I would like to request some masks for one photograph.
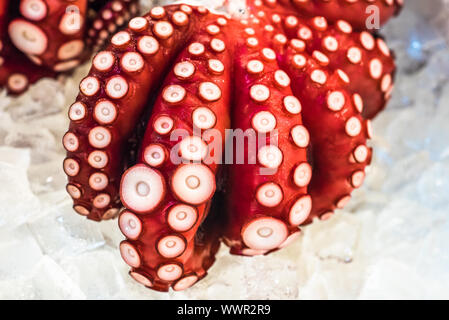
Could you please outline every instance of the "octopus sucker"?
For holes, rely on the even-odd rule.
[[[392,90],[394,78],[393,56],[384,41],[363,28],[357,19],[366,4],[358,2],[347,11],[338,15],[346,2],[326,1],[321,12],[316,5],[319,1],[247,0],[245,14],[234,10],[230,16],[213,13],[206,8],[180,4],[154,8],[145,16],[133,18],[125,28],[116,32],[93,60],[90,72],[81,82],[79,96],[69,110],[70,126],[62,141],[68,153],[63,165],[68,178],[67,190],[74,202],[74,209],[78,214],[97,221],[114,218],[121,209],[117,224],[127,239],[120,244],[120,252],[125,262],[131,267],[130,276],[142,285],[158,291],[185,290],[206,276],[221,242],[229,246],[232,254],[247,256],[264,255],[286,247],[300,237],[302,227],[316,219],[328,219],[351,200],[351,191],[362,186],[372,153],[366,142],[373,134],[370,119],[384,107]],[[400,5],[399,1],[372,0],[381,6],[383,23]],[[103,19],[110,19],[120,8],[116,5],[103,12]],[[101,29],[105,22],[97,22],[96,29]]]
[[[290,87],[290,78],[280,66],[266,34],[256,31],[250,35],[257,37],[258,47],[248,46],[244,38],[249,36],[247,32],[243,32],[241,42],[235,45],[236,50],[234,66],[235,80],[235,100],[233,104],[237,108],[232,110],[232,126],[243,131],[254,129],[255,133],[266,135],[265,145],[258,146],[258,150],[250,150],[246,143],[244,155],[248,155],[241,165],[234,165],[228,168],[229,174],[229,189],[227,226],[223,234],[227,242],[232,244],[231,253],[248,255],[248,249],[269,251],[277,249],[297,228],[288,222],[288,212],[294,201],[307,194],[307,183],[295,185],[295,171],[302,162],[306,162],[307,144],[302,142],[299,147],[291,137],[293,129],[303,125],[300,112],[293,111],[301,102],[294,97]],[[237,158],[239,150],[235,149],[234,153]],[[256,158],[252,165],[250,157]],[[276,129],[276,135],[269,134]],[[291,106],[289,111],[284,105]],[[308,135],[307,129],[303,134]]]

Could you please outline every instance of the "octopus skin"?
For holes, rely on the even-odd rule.
[[[93,50],[97,50],[110,35],[137,14],[137,0],[119,0],[99,1],[77,0],[25,0],[15,1],[3,0],[0,9],[1,39],[4,52],[0,52],[3,64],[0,65],[0,86],[6,87],[10,94],[19,94],[25,91],[28,85],[35,82],[43,77],[55,77],[58,73],[70,71],[91,56]]]
[[[3,32],[6,26],[6,18],[8,10],[9,3],[8,1],[4,1],[0,3],[0,30]]]
[[[74,211],[95,221],[118,217],[119,228],[127,239],[120,244],[121,256],[131,268],[130,275],[144,286],[161,291],[187,289],[205,276],[222,241],[229,247],[232,254],[250,256],[267,254],[287,246],[300,235],[300,228],[316,219],[327,219],[350,200],[351,192],[362,185],[372,152],[366,141],[373,135],[369,118],[383,108],[393,87],[394,59],[384,42],[367,31],[356,31],[348,21],[308,16],[310,12],[298,10],[295,1],[251,0],[234,16],[214,13],[205,8],[181,4],[153,8],[146,16],[133,18],[126,29],[116,33],[105,48],[94,56],[90,73],[80,82],[80,93],[69,109],[70,126],[62,141],[68,153],[63,165],[69,180],[67,190],[74,201]],[[379,97],[367,103],[367,97]]]

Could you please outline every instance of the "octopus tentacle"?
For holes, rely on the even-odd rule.
[[[100,16],[101,22],[107,29],[106,36],[100,30],[99,34],[90,29],[90,35],[99,38],[97,45],[101,45],[110,33],[114,32],[117,25],[122,25],[137,13],[136,0],[93,1],[81,0],[66,1],[54,0],[22,0],[16,3],[5,0],[0,5],[0,42],[0,86],[5,87],[10,94],[19,94],[25,91],[28,85],[44,77],[55,77],[56,73],[71,70],[89,57],[93,47],[92,40],[86,33],[87,28],[91,25],[91,16],[95,17]],[[91,15],[86,12],[91,9]]]
[[[11,44],[7,36],[7,14],[9,5],[9,1],[2,1],[0,5],[0,87],[5,87],[8,93],[13,95],[23,93],[28,87],[28,86],[43,77],[54,77],[56,73],[34,64],[22,53]]]
[[[124,169],[125,150],[127,141],[131,136],[152,92],[157,89],[159,80],[167,67],[193,31],[195,17],[184,16],[186,24],[175,25],[179,5],[164,8],[155,7],[145,18],[149,26],[143,30],[134,28],[132,20],[126,30],[118,32],[111,38],[110,45],[94,57],[92,69],[80,85],[80,94],[74,104],[70,107],[69,114],[71,121],[70,127],[63,139],[63,143],[68,152],[67,158],[64,162],[64,169],[69,177],[68,191],[75,202],[74,208],[79,213],[95,220],[109,218],[118,212],[120,205],[118,190],[121,175]]]
[[[286,72],[280,68],[276,60],[276,53],[270,48],[269,37],[253,25],[248,23],[237,38],[242,40],[236,46],[235,63],[235,97],[232,121],[233,127],[247,134],[248,141],[243,144],[241,140],[235,144],[233,165],[229,169],[228,224],[224,232],[225,241],[231,246],[231,254],[254,255],[263,254],[282,247],[287,238],[298,233],[298,226],[306,220],[311,210],[311,198],[306,192],[313,171],[307,161],[307,148],[309,144],[309,132],[302,124],[301,115],[301,103],[293,95],[290,87],[291,81]],[[244,161],[239,161],[238,156],[242,151],[245,156]]]
[[[26,55],[30,56],[33,61],[39,61],[39,63],[57,72],[69,70],[74,67],[87,58],[87,53],[83,37],[86,24],[87,0],[76,0],[69,3],[56,0],[21,0],[19,9],[20,13],[18,18],[13,19],[9,24],[8,29],[10,39],[15,46]]]
[[[363,30],[370,29],[372,23],[377,30],[393,16],[398,14],[403,5],[403,0],[317,0],[290,0],[299,12],[311,16],[322,16],[332,22],[336,22],[339,20],[346,20],[358,30]]]
[[[175,291],[185,289],[206,275],[207,268],[211,265],[218,245],[219,231],[202,224],[208,214],[216,187],[215,176],[219,168],[219,162],[213,160],[221,158],[221,151],[224,146],[225,128],[229,127],[230,68],[230,53],[226,48],[224,32],[215,23],[216,17],[211,14],[208,27],[199,29],[189,44],[176,60],[173,68],[168,75],[154,106],[143,142],[138,164],[126,171],[122,178],[120,193],[122,202],[127,209],[121,214],[119,222],[122,231],[128,239],[121,246],[122,257],[133,268],[133,272],[144,275],[150,280],[153,288],[166,291],[171,285]],[[171,16],[179,24],[188,16],[178,11]],[[206,235],[206,239],[197,239],[200,225]],[[211,142],[215,148],[208,150]]]
[[[370,160],[371,152],[366,145],[366,141],[371,135],[371,129],[369,120],[364,120],[357,105],[358,98],[348,90],[348,76],[341,70],[330,70],[323,65],[321,61],[304,53],[298,53],[289,45],[281,63],[292,78],[292,89],[294,93],[303,104],[303,117],[305,125],[310,133],[311,141],[313,173],[309,191],[313,201],[312,212],[308,220],[310,222],[315,217],[328,218],[334,210],[343,208],[350,199],[351,192],[362,185],[365,175],[364,169]]]
[[[3,35],[6,29],[7,17],[9,5],[9,0],[5,0],[0,3],[0,36],[4,37],[3,36]]]
[[[314,57],[333,71],[342,70],[347,74],[350,80],[348,87],[349,92],[360,96],[364,106],[362,113],[365,118],[372,119],[384,108],[391,97],[394,85],[395,68],[394,55],[389,49],[384,40],[376,34],[372,34],[366,31],[358,32],[354,30],[351,24],[344,20],[339,20],[333,23],[321,15],[308,19],[299,19],[293,15],[287,14],[276,7],[275,9],[267,9],[263,11],[265,19],[270,27],[286,36],[298,52],[305,52]]]
[[[383,109],[390,98],[392,94],[395,71],[394,55],[389,49],[383,39],[376,35],[371,34],[365,31],[359,32],[354,32],[352,26],[344,20],[340,20],[331,25],[324,17],[318,16],[309,20],[292,25],[287,22],[288,18],[285,18],[284,29],[286,35],[298,50],[304,51],[313,56],[332,71],[343,70],[348,76],[350,80],[348,87],[350,93],[360,95],[364,103],[363,116],[369,119],[373,118]]]
[[[5,87],[9,94],[16,95],[23,93],[29,86],[44,77],[55,77],[56,73],[33,63],[21,52],[16,49],[8,42],[0,40],[0,87]]]

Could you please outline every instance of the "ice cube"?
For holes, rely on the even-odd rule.
[[[120,267],[122,266],[117,257],[118,252],[111,253],[111,250],[99,249],[91,252],[86,252],[76,256],[66,258],[61,261],[61,267],[67,274],[82,290],[88,299],[111,299],[119,292],[125,288],[125,282]]]
[[[439,284],[437,278],[429,279],[417,274],[412,266],[402,263],[396,259],[381,259],[368,268],[368,276],[360,293],[359,299],[427,299],[448,297],[448,293]]]
[[[30,270],[39,262],[42,257],[42,253],[40,248],[32,234],[26,225],[23,225],[13,230],[3,231],[0,234],[0,280],[10,279],[22,276],[29,273]]]
[[[220,297],[224,299],[244,299],[247,297],[246,292],[247,281],[245,279],[245,271],[252,272],[247,267],[248,262],[250,262],[250,258],[239,257],[230,255],[229,250],[226,246],[222,245],[216,257],[216,261],[208,271],[208,276],[189,289],[189,292],[180,292],[172,293],[172,297],[176,299],[209,299],[212,297]],[[237,296],[234,292],[240,292],[241,294]]]
[[[350,263],[353,259],[353,255],[357,245],[357,241],[359,237],[360,223],[356,218],[348,214],[339,213],[327,221],[318,221],[305,230],[304,231],[304,246],[308,246],[309,250],[313,250],[318,257],[322,260],[334,260],[340,263]]]
[[[30,228],[35,236],[44,253],[58,260],[64,257],[76,255],[81,253],[101,247],[106,243],[102,235],[97,222],[90,221],[76,214],[72,208],[71,200],[66,197],[66,201],[58,206],[48,209],[48,213],[31,222],[30,223]]]
[[[117,219],[111,219],[113,220],[102,221],[99,225],[101,231],[105,240],[107,245],[118,250],[120,242],[124,240],[126,238],[125,237],[120,230]]]
[[[14,228],[19,225],[25,223],[34,212],[38,212],[40,206],[38,198],[32,192],[28,182],[27,171],[30,159],[30,154],[28,150],[12,148],[4,146],[0,148],[0,201],[2,205],[0,208],[0,229],[9,228]]]
[[[16,280],[8,280],[0,282],[0,299],[19,299],[60,300],[81,299],[85,299],[86,297],[77,285],[70,279],[56,262],[47,256],[43,256],[39,263],[33,268],[30,276],[26,276]]]
[[[14,121],[27,122],[61,112],[64,107],[65,100],[61,84],[52,79],[42,79],[42,80],[31,86],[27,94],[19,96],[11,105],[10,109],[10,113]]]
[[[35,194],[40,196],[41,195],[50,192],[55,192],[60,190],[64,190],[67,183],[67,176],[64,174],[61,163],[64,161],[65,155],[55,152],[47,151],[46,156],[50,157],[45,161],[39,162],[35,160],[33,165],[31,165],[28,174],[32,189]]]

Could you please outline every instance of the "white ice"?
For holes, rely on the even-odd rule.
[[[356,191],[348,207],[328,221],[315,223],[305,228],[299,241],[287,248],[270,256],[249,258],[230,256],[223,245],[207,278],[185,292],[158,293],[141,287],[127,275],[128,268],[120,257],[117,246],[123,238],[115,221],[96,223],[88,221],[72,212],[69,198],[64,189],[66,181],[61,164],[65,153],[61,145],[61,138],[68,126],[67,109],[77,94],[79,81],[87,73],[88,65],[78,68],[73,76],[41,81],[20,98],[10,98],[0,91],[0,247],[0,299],[193,299],[197,298],[210,299],[348,299],[449,298],[449,25],[449,2],[444,0],[425,1],[409,0],[401,16],[390,23],[383,32],[398,58],[399,68],[393,98],[387,109],[374,122],[375,136],[372,142],[375,152],[364,187]],[[151,1],[142,0],[148,9]]]

